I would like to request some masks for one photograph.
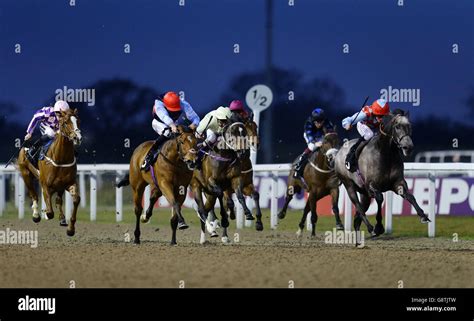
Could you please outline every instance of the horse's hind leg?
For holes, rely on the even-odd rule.
[[[73,209],[67,230],[67,235],[72,237],[75,233],[75,226],[77,214],[78,207],[80,202],[80,195],[79,195],[77,183],[75,183],[69,187],[68,190],[72,197],[73,201]]]
[[[243,189],[241,177],[237,177],[232,184],[238,200],[241,205],[242,205],[246,218],[246,220],[254,220],[254,218],[251,212],[247,206],[245,201],[245,197],[243,193]]]
[[[339,188],[337,187],[331,189],[330,193],[332,200],[332,211],[335,217],[336,223],[336,229],[339,230],[344,230],[344,227],[341,220],[339,210],[338,204],[339,196]]]
[[[403,178],[403,181],[396,185],[394,190],[393,191],[401,196],[407,200],[415,209],[417,213],[417,214],[420,218],[422,223],[426,223],[430,222],[428,216],[424,213],[423,209],[419,206],[415,198],[412,194],[408,192],[408,187],[406,182]]]
[[[360,204],[361,208],[359,212],[360,216],[360,218],[364,223],[367,227],[369,233],[373,236],[375,236],[374,228],[370,223],[365,213],[368,209],[370,205],[370,201],[371,199],[368,195],[364,194],[360,194]],[[360,228],[360,223],[359,226]]]
[[[368,208],[370,204],[370,199],[368,196],[361,194],[361,201],[359,201],[357,194],[353,186],[349,184],[345,185],[346,189],[351,202],[355,205],[356,209],[356,214],[354,220],[354,229],[357,235],[359,234],[361,221],[363,221],[366,225],[369,233],[372,234],[374,228],[370,223],[365,215],[365,212]],[[356,247],[360,244],[356,237]]]
[[[55,201],[56,207],[59,212],[59,222],[60,226],[67,226],[67,224],[63,209],[63,199],[64,191],[62,191],[57,193]]]
[[[229,223],[227,211],[224,208],[224,201],[222,196],[221,198],[220,196],[219,201],[221,208],[220,215],[221,213],[221,225],[223,229],[223,233],[222,240],[223,243],[228,243],[230,242],[228,237],[227,230],[228,226],[229,228]]]
[[[39,211],[38,199],[38,195],[36,191],[34,181],[35,183],[35,178],[33,174],[29,172],[29,170],[25,168],[21,168],[21,174],[25,183],[26,189],[27,187],[28,194],[32,200],[32,211],[33,209],[32,218],[35,223],[36,223],[40,222],[41,218]]]
[[[135,244],[140,244],[140,234],[141,236],[140,227],[140,218],[143,210],[142,203],[142,199],[143,195],[146,185],[147,185],[145,181],[138,182],[138,186],[134,186],[132,185],[134,204],[134,208],[136,219],[136,225],[134,233],[135,238],[134,241]]]
[[[297,232],[296,233],[297,237],[301,237],[303,233],[304,228],[307,216],[307,215],[310,211],[310,208],[309,199],[308,199],[305,206],[303,211],[303,215],[301,219],[299,224],[299,228]]]

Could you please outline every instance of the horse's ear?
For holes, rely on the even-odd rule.
[[[410,111],[409,113],[408,109],[405,113],[405,115],[408,119],[409,117]]]
[[[182,125],[177,125],[176,128],[177,128],[177,132],[180,134],[184,132],[184,129]]]
[[[73,109],[73,114],[76,116],[78,116],[78,109],[76,108]]]

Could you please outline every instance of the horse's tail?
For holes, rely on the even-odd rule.
[[[126,174],[116,185],[117,188],[121,188],[121,187],[130,185],[129,174]]]

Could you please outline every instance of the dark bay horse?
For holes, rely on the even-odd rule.
[[[48,219],[52,219],[54,215],[52,204],[52,197],[56,192],[56,205],[60,213],[59,217],[61,226],[68,226],[67,231],[67,235],[72,236],[75,234],[75,226],[77,210],[80,199],[77,182],[76,183],[77,167],[74,146],[81,143],[82,137],[79,125],[78,111],[76,109],[63,112],[61,112],[59,118],[59,131],[44,158],[38,162],[38,169],[28,160],[24,147],[20,150],[17,163],[30,197],[33,201],[33,221],[38,223],[41,219],[38,209],[38,197],[35,187],[35,179],[38,179],[43,192],[46,208],[46,215]],[[63,201],[63,195],[66,190],[72,195],[74,205],[72,215],[68,223],[66,222],[62,207]]]
[[[196,159],[196,147],[197,141],[192,130],[182,126],[177,126],[177,133],[169,140],[164,143],[160,150],[156,161],[148,172],[140,171],[140,167],[145,157],[152,145],[154,141],[147,141],[141,144],[135,149],[130,161],[130,166],[129,173],[118,185],[118,187],[125,186],[130,184],[133,190],[134,208],[136,219],[135,237],[134,241],[135,245],[140,243],[140,222],[147,223],[152,215],[153,207],[159,197],[164,196],[171,206],[172,216],[170,221],[172,230],[171,246],[176,244],[176,233],[177,229],[186,229],[188,227],[181,212],[181,208],[187,194],[187,188],[191,180]],[[148,184],[152,188],[149,207],[143,215],[142,199],[145,189]]]
[[[250,157],[250,153],[245,153],[241,160],[241,176],[243,187],[242,191],[244,195],[250,197],[254,200],[256,211],[256,222],[255,226],[257,231],[262,231],[263,229],[262,214],[259,202],[260,196],[253,183],[253,169]],[[260,143],[257,124],[253,120],[253,114],[251,114],[246,118],[240,117],[236,115],[234,119],[243,123],[247,132],[248,149],[257,150],[259,147]],[[225,210],[229,213],[231,219],[235,219],[235,207],[232,198],[233,190],[230,188],[224,191],[224,200],[223,202]],[[210,213],[214,216],[213,214],[213,209]]]
[[[329,132],[324,135],[322,145],[318,152],[312,154],[304,170],[303,175],[304,181],[293,177],[294,169],[294,165],[291,170],[288,179],[288,187],[286,193],[285,203],[278,215],[278,219],[283,219],[286,215],[287,208],[295,193],[299,193],[305,188],[309,194],[299,225],[297,235],[301,237],[305,224],[307,215],[311,210],[311,219],[312,227],[311,236],[315,236],[317,217],[316,205],[317,201],[326,196],[331,194],[332,202],[332,210],[336,220],[336,227],[339,231],[344,229],[339,214],[338,202],[339,196],[339,187],[340,183],[335,174],[333,166],[335,156],[340,145],[340,140],[337,132]]]
[[[396,110],[391,114],[384,116],[381,126],[380,134],[373,137],[362,150],[358,158],[358,170],[352,173],[345,168],[345,160],[347,153],[356,140],[352,140],[337,152],[335,160],[335,169],[338,177],[347,189],[349,197],[356,208],[356,214],[354,220],[354,231],[359,231],[362,220],[370,233],[374,236],[385,233],[382,222],[381,207],[383,200],[383,192],[393,191],[408,201],[415,209],[423,224],[430,221],[418,204],[413,195],[409,193],[406,181],[404,177],[404,166],[403,157],[409,155],[413,148],[411,124],[408,118],[408,114],[400,110]],[[374,229],[365,214],[373,197],[377,201],[378,209],[376,218],[377,223]],[[360,195],[360,200],[357,195],[357,191]]]
[[[220,203],[221,226],[224,228],[223,239],[224,244],[228,242],[227,228],[229,226],[228,215],[225,209],[223,202],[224,191],[230,189],[235,192],[248,220],[254,219],[251,212],[246,205],[243,191],[244,185],[241,176],[241,161],[246,151],[243,143],[247,134],[245,126],[242,122],[230,122],[223,130],[223,134],[218,137],[218,141],[214,147],[204,156],[202,163],[202,170],[195,170],[191,183],[191,186],[198,209],[201,222],[201,243],[205,243],[205,225],[209,211],[213,208],[217,198]],[[204,204],[203,193],[207,196],[206,204]]]

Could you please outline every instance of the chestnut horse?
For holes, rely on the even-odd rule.
[[[182,126],[177,126],[177,133],[169,140],[164,143],[160,150],[155,163],[151,166],[149,171],[145,172],[140,169],[141,164],[152,145],[154,141],[147,141],[138,146],[131,157],[129,173],[118,185],[118,187],[131,185],[133,192],[134,205],[136,220],[135,236],[134,243],[140,245],[140,222],[147,223],[152,215],[153,208],[158,198],[164,195],[172,208],[171,226],[172,230],[171,246],[176,244],[176,230],[189,228],[182,215],[181,211],[181,207],[187,195],[187,188],[191,180],[197,155],[195,147],[196,147],[197,141],[192,130]],[[152,190],[149,207],[143,215],[142,198],[147,185],[151,186]]]
[[[33,212],[32,218],[34,222],[38,223],[41,219],[38,209],[38,197],[35,187],[35,179],[38,179],[43,192],[46,208],[46,215],[48,219],[52,219],[54,215],[52,204],[52,197],[56,192],[56,205],[60,213],[59,217],[61,226],[68,226],[67,231],[67,235],[72,236],[75,234],[75,225],[78,206],[80,202],[80,197],[78,191],[78,186],[76,181],[77,167],[74,146],[81,143],[82,137],[79,125],[78,111],[75,109],[64,112],[60,112],[59,121],[59,131],[44,158],[38,162],[38,169],[33,165],[26,156],[26,152],[24,148],[20,150],[17,163],[30,197],[34,201],[32,206]],[[64,191],[69,191],[73,199],[74,208],[68,225],[67,225],[62,207]]]

